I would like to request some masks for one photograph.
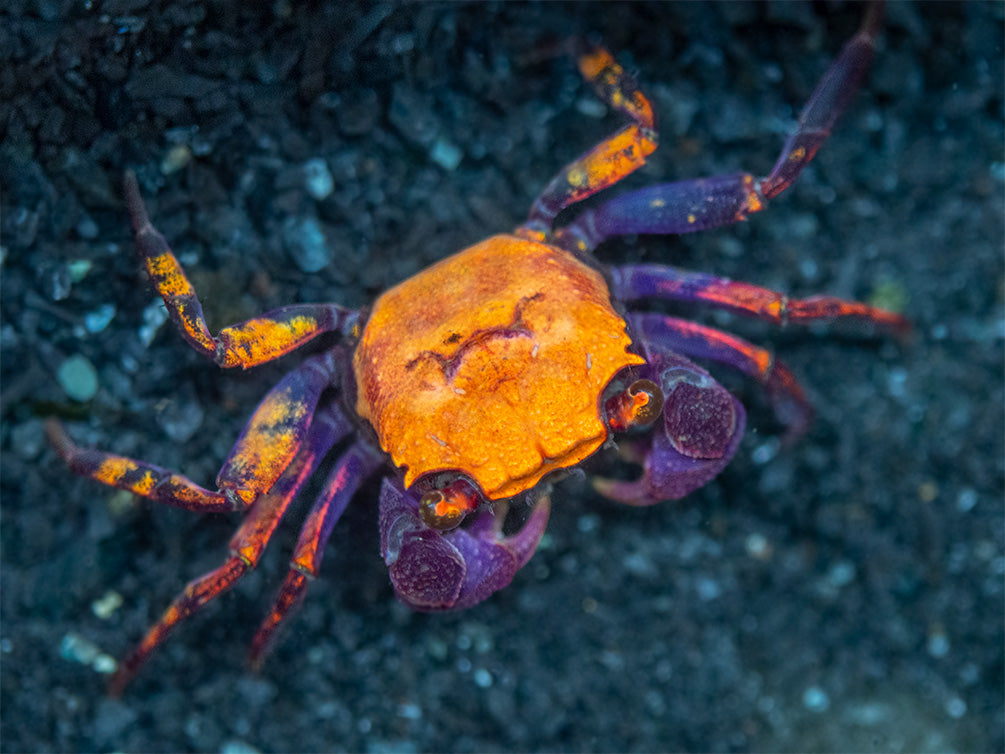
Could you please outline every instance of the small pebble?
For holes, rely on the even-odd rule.
[[[194,400],[179,399],[166,402],[162,410],[157,412],[157,422],[169,437],[176,442],[182,443],[187,442],[196,433],[203,422],[204,414],[200,404]]]
[[[102,653],[95,657],[91,665],[95,671],[103,675],[110,675],[116,672],[118,665],[117,661],[109,655]]]
[[[763,465],[769,462],[776,457],[780,449],[781,444],[778,438],[771,438],[759,444],[754,450],[752,454],[752,458],[755,464]]]
[[[117,592],[110,590],[105,593],[101,598],[93,601],[91,605],[92,612],[95,616],[104,620],[108,619],[112,614],[120,608],[123,603],[123,597]]]
[[[832,565],[827,572],[827,580],[832,587],[839,588],[845,586],[853,581],[856,576],[856,568],[850,561],[842,560]]]
[[[144,309],[143,314],[143,324],[139,329],[138,335],[145,346],[149,346],[153,340],[158,330],[167,320],[169,316],[166,309],[163,304],[162,300],[158,298]]]
[[[473,676],[476,685],[481,688],[489,688],[493,682],[493,678],[491,674],[487,669],[480,668],[475,671]]]
[[[950,643],[947,635],[941,626],[937,626],[930,631],[928,638],[926,647],[929,654],[936,659],[944,658],[948,653],[950,649]]]
[[[84,322],[86,330],[90,333],[98,333],[105,329],[114,317],[116,313],[116,308],[114,304],[106,303],[95,310],[86,314]]]
[[[607,115],[608,109],[605,103],[594,97],[583,97],[576,100],[575,107],[578,113],[587,117],[595,119],[601,119]]]
[[[54,301],[60,301],[65,299],[69,295],[72,285],[72,280],[69,265],[61,264],[49,272],[45,280],[47,292],[50,298]]]
[[[96,369],[86,357],[79,355],[74,355],[65,360],[58,369],[57,378],[66,395],[73,400],[80,402],[89,402],[97,392],[98,384]]]
[[[399,705],[397,711],[399,717],[410,720],[417,720],[422,718],[422,710],[417,704],[405,702]]]
[[[972,510],[977,503],[978,496],[975,490],[969,487],[962,489],[957,498],[957,510],[964,513]]]
[[[696,591],[700,599],[707,602],[717,598],[721,595],[722,589],[716,580],[706,577],[698,577],[695,582]]]
[[[28,460],[36,459],[46,445],[41,420],[30,420],[20,424],[15,424],[11,432],[11,444],[15,452],[23,459]]]
[[[316,273],[331,264],[333,257],[332,251],[328,246],[323,229],[318,221],[313,218],[306,218],[300,219],[292,217],[286,220],[283,225],[283,240],[286,248],[298,268],[304,273]]]
[[[824,711],[829,708],[829,698],[825,691],[817,686],[811,686],[804,691],[803,698],[803,705],[808,709],[814,711]]]
[[[81,282],[92,268],[93,264],[90,260],[84,259],[78,259],[68,262],[67,267],[71,282],[77,283]]]
[[[78,634],[71,632],[62,639],[60,646],[60,654],[64,659],[92,667],[96,671],[103,674],[113,674],[117,668],[117,663],[115,659],[101,651],[99,647],[89,640]]]
[[[758,533],[751,533],[747,538],[745,543],[747,554],[758,560],[768,560],[771,558],[773,549],[770,543],[766,537]]]
[[[88,240],[92,240],[98,237],[100,230],[96,222],[88,216],[83,216],[78,222],[76,226],[76,232],[80,237]]]
[[[954,719],[958,719],[964,716],[967,711],[967,705],[965,701],[958,697],[952,697],[946,704],[946,710],[950,717]]]
[[[171,147],[163,158],[160,166],[162,174],[169,175],[182,169],[191,161],[192,153],[189,147],[184,144],[178,144]]]
[[[319,201],[328,197],[334,191],[334,179],[325,161],[319,157],[307,161],[303,166],[303,171],[306,190],[310,196]]]
[[[224,743],[221,749],[221,754],[259,754],[260,750],[248,743],[242,740],[236,740],[232,739]]]
[[[424,147],[432,147],[441,129],[433,108],[431,95],[418,92],[398,82],[393,87],[391,100],[388,111],[388,119],[402,134],[407,139],[417,145]]]
[[[444,169],[450,171],[455,170],[459,165],[463,157],[463,153],[461,149],[451,142],[441,137],[436,140],[430,151],[430,156],[431,160]]]

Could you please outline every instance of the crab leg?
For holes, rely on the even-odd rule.
[[[647,448],[641,449],[629,441],[621,447],[624,455],[642,466],[642,476],[633,480],[594,478],[593,485],[604,496],[629,504],[644,506],[682,497],[708,482],[728,464],[736,451],[745,427],[746,417],[743,405],[704,370],[685,357],[710,359],[724,363],[758,380],[765,389],[778,417],[788,427],[787,440],[803,432],[810,418],[810,407],[801,389],[785,366],[773,359],[769,353],[736,337],[696,323],[651,313],[635,313],[627,316],[634,337],[663,392],[662,423],[658,423]]]
[[[273,310],[255,318],[222,329],[217,337],[211,334],[195,291],[163,236],[152,226],[141,197],[135,175],[129,170],[124,177],[125,193],[134,228],[137,248],[152,282],[179,330],[193,348],[211,358],[222,367],[250,367],[273,360],[299,347],[324,332],[335,331],[345,334],[357,334],[362,325],[359,311],[328,303],[290,305]]]
[[[537,500],[532,511],[520,530],[505,536],[502,529],[507,510],[505,502],[499,501],[470,516],[465,525],[445,533],[432,529],[422,518],[419,497],[396,482],[385,478],[381,488],[379,521],[381,549],[397,598],[415,610],[436,611],[466,608],[478,603],[509,584],[515,575],[532,557],[545,530],[550,513],[550,498],[546,495]]]
[[[93,449],[77,447],[56,420],[50,419],[45,426],[51,443],[73,472],[101,483],[180,508],[205,512],[238,510],[247,507],[272,487],[296,453],[310,429],[315,407],[322,392],[334,382],[338,369],[335,355],[327,353],[309,359],[286,376],[269,392],[255,411],[217,476],[218,491],[211,491],[196,484],[186,477],[149,463]]]
[[[644,343],[650,341],[663,347],[692,358],[707,359],[723,363],[758,381],[765,390],[777,417],[787,428],[786,439],[790,441],[804,432],[812,416],[812,408],[802,389],[788,368],[768,351],[738,337],[704,325],[673,317],[652,313],[630,313],[627,318],[637,338]]]
[[[897,314],[861,303],[828,296],[816,296],[805,299],[791,299],[781,293],[751,284],[660,265],[625,265],[610,269],[612,296],[617,300],[628,302],[648,298],[707,303],[717,308],[783,325],[791,323],[806,324],[822,320],[845,319],[871,324],[900,333],[906,333],[910,326],[908,320]]]
[[[834,123],[847,107],[870,66],[882,23],[883,1],[870,3],[860,29],[846,45],[825,73],[801,112],[795,132],[789,136],[771,173],[760,181],[760,190],[765,199],[772,199],[786,189],[813,158],[820,147],[829,136]]]
[[[833,125],[846,108],[860,84],[871,61],[882,18],[882,2],[871,3],[859,32],[849,41],[827,70],[802,111],[795,132],[788,138],[772,171],[760,180],[745,172],[655,185],[624,194],[580,215],[574,222],[556,233],[556,242],[566,248],[589,252],[610,237],[632,234],[682,234],[726,225],[745,220],[750,214],[764,209],[766,200],[772,199],[791,185],[827,139]]]
[[[525,228],[536,233],[547,233],[561,210],[594,194],[615,183],[643,165],[646,157],[656,149],[658,140],[653,112],[649,101],[638,88],[634,78],[623,69],[607,51],[601,48],[593,48],[579,57],[578,63],[581,74],[594,88],[599,97],[611,107],[630,117],[634,122],[581,156],[556,175],[533,204]]]
[[[285,579],[273,606],[251,643],[249,655],[253,667],[259,668],[271,649],[278,626],[303,601],[310,580],[318,575],[325,546],[337,522],[350,500],[364,481],[380,467],[383,458],[366,443],[357,440],[340,458],[328,478],[321,493],[314,503],[302,529]]]
[[[177,625],[234,585],[236,581],[255,568],[276,527],[293,499],[333,444],[352,429],[341,413],[331,410],[321,410],[317,415],[301,451],[268,493],[258,498],[230,542],[230,555],[222,566],[189,583],[123,662],[110,680],[109,689],[111,694],[117,696],[156,649],[162,645]]]

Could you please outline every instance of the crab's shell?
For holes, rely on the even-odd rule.
[[[607,431],[600,414],[600,397],[616,373],[644,359],[627,350],[631,342],[624,321],[612,307],[608,287],[602,275],[559,248],[511,235],[497,235],[445,259],[383,294],[376,302],[354,355],[358,414],[373,425],[383,448],[404,471],[407,486],[426,473],[456,469],[474,480],[488,499],[506,498],[533,487],[547,472],[576,464],[594,452],[606,439]]]

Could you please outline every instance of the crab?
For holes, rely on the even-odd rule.
[[[597,246],[615,235],[689,233],[742,221],[789,187],[822,145],[868,69],[880,25],[880,6],[874,4],[812,94],[770,174],[759,179],[746,172],[654,185],[611,198],[555,230],[559,212],[614,184],[641,166],[658,145],[654,112],[633,78],[601,47],[581,45],[578,68],[603,101],[631,122],[561,170],[537,198],[524,225],[458,252],[384,292],[367,312],[329,303],[288,305],[211,334],[196,294],[164,237],[151,225],[134,173],[125,173],[125,193],[140,258],[175,324],[191,346],[224,368],[248,368],[279,358],[326,332],[340,334],[337,344],[305,359],[268,392],[245,427],[210,489],[151,463],[78,446],[54,418],[46,426],[53,445],[74,473],[189,511],[238,511],[245,514],[223,565],[189,584],[119,666],[110,689],[120,692],[174,628],[253,569],[291,502],[336,444],[346,445],[309,510],[278,597],[251,643],[250,660],[260,666],[282,624],[317,575],[334,525],[364,481],[388,466],[379,494],[380,549],[398,599],[419,611],[469,608],[510,583],[535,552],[549,519],[551,483],[613,443],[642,468],[635,480],[594,478],[595,488],[611,499],[642,506],[683,497],[715,477],[735,455],[746,425],[745,407],[694,359],[721,363],[759,382],[790,438],[804,431],[811,406],[791,372],[765,350],[724,331],[670,316],[627,308],[642,299],[696,302],[781,325],[850,319],[884,331],[904,332],[908,323],[900,314],[827,296],[795,300],[763,287],[660,265],[640,264],[603,267],[591,255]],[[502,528],[509,508],[523,516],[517,527]]]

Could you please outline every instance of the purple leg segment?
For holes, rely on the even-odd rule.
[[[778,418],[787,427],[786,440],[794,439],[805,431],[812,417],[812,408],[802,389],[789,369],[769,352],[738,337],[698,323],[654,313],[632,313],[627,318],[636,337],[647,343],[655,343],[692,358],[708,359],[725,364],[758,381],[764,389]]]
[[[470,516],[465,525],[444,533],[425,524],[419,515],[419,497],[403,489],[398,482],[384,479],[380,498],[380,520],[381,552],[389,568],[391,580],[398,598],[414,610],[437,611],[466,608],[476,604],[510,583],[516,572],[526,564],[535,551],[546,526],[550,509],[548,497],[539,501],[520,531],[510,536],[502,536],[501,529],[505,514],[505,505],[497,503]]]
[[[318,575],[325,547],[338,520],[362,483],[382,465],[383,457],[365,442],[357,441],[341,456],[312,507],[300,534],[287,575],[271,610],[251,643],[249,657],[253,667],[260,667],[274,644],[276,629],[303,602],[309,582]],[[340,419],[350,428],[348,421],[340,413]]]
[[[626,302],[652,298],[708,303],[717,308],[783,325],[791,323],[806,324],[823,320],[841,319],[870,324],[903,334],[909,329],[909,322],[899,315],[864,304],[828,296],[816,296],[805,299],[791,299],[781,293],[747,283],[735,281],[703,273],[687,271],[660,265],[626,265],[610,269],[612,295],[615,299]]]
[[[727,225],[746,219],[747,215],[762,208],[762,203],[756,191],[754,177],[748,173],[736,173],[715,177],[660,184],[639,189],[614,198],[594,209],[584,212],[570,224],[555,233],[556,242],[566,248],[589,251],[611,237],[632,234],[683,234]]]

